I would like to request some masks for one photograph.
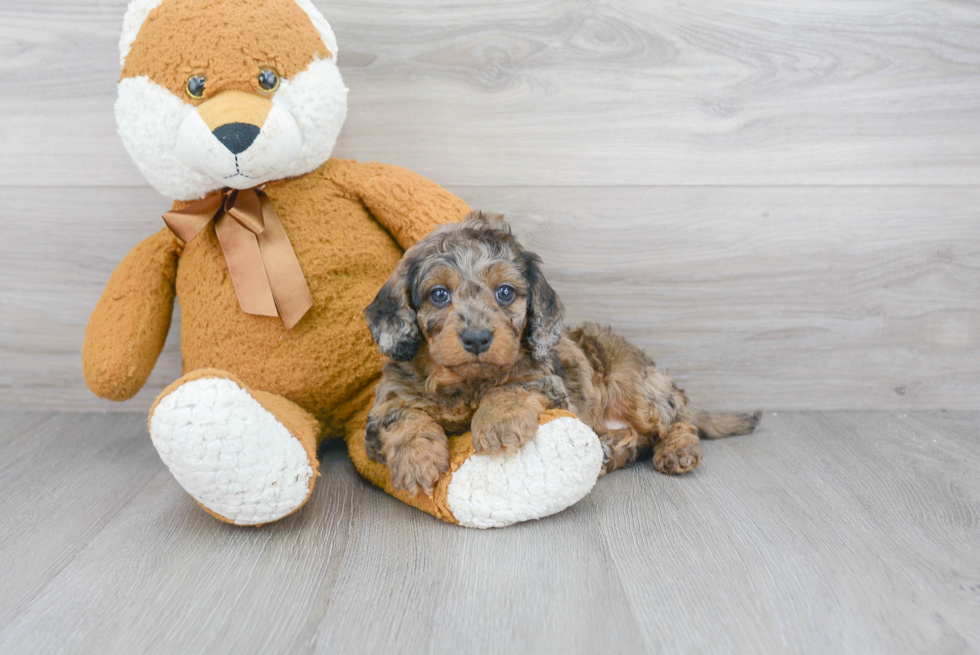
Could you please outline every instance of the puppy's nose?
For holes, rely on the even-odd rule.
[[[213,130],[214,136],[230,151],[235,155],[239,154],[249,148],[260,133],[260,128],[251,124],[237,122],[223,125]]]
[[[488,350],[493,340],[493,331],[486,329],[466,329],[461,333],[460,338],[465,350],[476,355],[480,354]]]

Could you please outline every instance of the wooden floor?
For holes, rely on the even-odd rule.
[[[166,472],[147,437],[143,415],[19,413],[0,413],[0,653],[447,653],[452,652],[967,653],[980,651],[980,421],[978,413],[781,413],[768,415],[755,435],[705,443],[705,462],[691,475],[670,479],[642,465],[605,477],[587,498],[561,515],[488,533],[445,525],[389,498],[360,480],[337,442],[325,449],[323,475],[310,504],[300,514],[261,529],[227,527],[198,509]]]

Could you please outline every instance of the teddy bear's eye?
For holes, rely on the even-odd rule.
[[[206,78],[201,75],[192,75],[187,80],[185,88],[188,96],[195,99],[200,99],[204,96]]]
[[[258,77],[259,86],[262,91],[268,93],[272,93],[278,89],[280,82],[280,77],[274,69],[266,68],[267,69],[262,69]]]

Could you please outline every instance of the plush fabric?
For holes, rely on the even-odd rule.
[[[174,210],[224,188],[261,188],[275,208],[313,298],[312,308],[289,330],[278,316],[251,315],[242,310],[212,221],[185,244],[165,227],[133,248],[112,275],[90,319],[83,346],[83,369],[88,386],[98,395],[118,402],[132,397],[143,386],[163,346],[176,297],[180,300],[184,375],[160,394],[147,420],[151,439],[178,482],[208,511],[225,522],[255,526],[285,517],[306,504],[320,473],[315,448],[323,437],[346,436],[354,464],[364,476],[399,499],[448,522],[485,528],[547,515],[577,501],[597,477],[577,420],[567,416],[546,430],[551,449],[528,449],[506,467],[515,480],[490,473],[502,467],[478,461],[467,436],[453,439],[453,471],[464,470],[462,475],[447,474],[434,498],[411,498],[390,488],[386,468],[365,458],[363,446],[364,421],[383,364],[362,314],[405,251],[439,224],[460,220],[469,210],[465,202],[433,182],[397,166],[328,158],[346,115],[347,90],[336,67],[336,41],[327,22],[308,0],[133,0],[126,16],[119,50],[124,60],[115,115],[127,150],[153,187],[174,199]],[[232,148],[218,138],[236,125],[256,140]],[[282,78],[272,93],[258,86],[259,72],[271,66]],[[191,74],[206,77],[206,91],[199,100],[185,93]]]
[[[292,330],[285,331],[280,319],[242,313],[213,226],[185,246],[175,282],[182,309],[181,343],[186,373],[203,367],[235,372],[249,387],[275,391],[311,412],[335,432],[341,431],[352,410],[350,400],[376,380],[382,362],[361,314],[413,239],[441,222],[455,221],[468,211],[465,203],[438,186],[406,170],[391,166],[331,160],[310,175],[269,183],[264,190],[271,199],[294,248],[314,300],[314,306]],[[389,206],[387,195],[377,192],[388,184],[403,189],[411,200]]]
[[[271,26],[280,39],[267,52],[281,52],[285,48],[292,48],[289,34],[281,31],[276,26],[294,27],[305,32],[309,27],[301,21],[293,8],[285,3],[251,2],[241,7],[248,11],[228,12],[226,3],[212,1],[188,0],[178,13],[171,13],[172,17],[179,16],[184,24],[207,25],[213,35],[216,21],[240,30],[242,37],[262,37],[258,32]],[[120,65],[125,68],[134,43],[152,13],[162,4],[163,0],[133,0],[128,7],[119,44]],[[335,36],[329,24],[309,0],[296,0],[295,6],[306,13],[327,51],[336,57],[338,50]],[[171,17],[168,24],[169,30],[162,38],[166,39],[180,30],[176,29]],[[172,48],[174,56],[183,56],[181,49]],[[283,11],[280,16],[276,9]],[[240,44],[236,39],[232,44]]]
[[[298,406],[274,394],[250,390],[232,374],[212,369],[205,369],[182,377],[166,390],[151,410],[148,426],[154,445],[175,478],[208,512],[221,520],[239,525],[261,525],[290,514],[305,504],[319,475],[315,449],[319,428],[317,421]]]
[[[539,416],[539,435],[514,456],[475,455],[471,433],[450,437],[450,470],[438,482],[431,496],[421,495],[412,496],[393,487],[388,469],[367,456],[363,440],[366,409],[349,424],[348,450],[352,461],[361,474],[386,492],[410,505],[451,523],[478,528],[504,527],[522,521],[549,516],[577,502],[591,491],[599,475],[603,457],[602,448],[594,433],[571,413],[563,410],[550,410]]]
[[[169,0],[165,3],[140,1],[131,3],[119,49],[125,54],[116,107],[117,124],[125,147],[148,181],[166,196],[184,200],[198,199],[223,186],[245,189],[269,180],[306,174],[321,165],[329,156],[346,117],[347,90],[338,72],[336,39],[325,20],[311,5],[287,0],[236,0],[239,10],[229,12],[229,0]],[[254,148],[243,154],[256,169],[247,178],[224,180],[214,176],[216,158],[232,159],[223,148],[198,147],[208,142],[194,108],[208,106],[214,97],[228,91],[243,91],[272,104],[281,130],[265,129]],[[274,94],[262,93],[257,74],[264,68],[274,68],[282,80]],[[292,140],[300,139],[299,154],[287,162],[281,155],[282,129]],[[191,74],[205,78],[205,92],[200,99],[187,96],[186,85]],[[174,149],[174,134],[179,138]]]
[[[145,383],[164,345],[171,321],[174,300],[178,256],[182,246],[168,229],[163,229],[133,248],[113,273],[90,318],[83,343],[83,372],[89,388],[97,395],[115,401],[125,400],[136,394]]]

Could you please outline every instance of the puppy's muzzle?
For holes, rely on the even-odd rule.
[[[493,332],[488,329],[474,329],[470,328],[463,331],[460,335],[460,339],[464,349],[472,354],[477,355],[487,351],[491,346],[493,339]]]

